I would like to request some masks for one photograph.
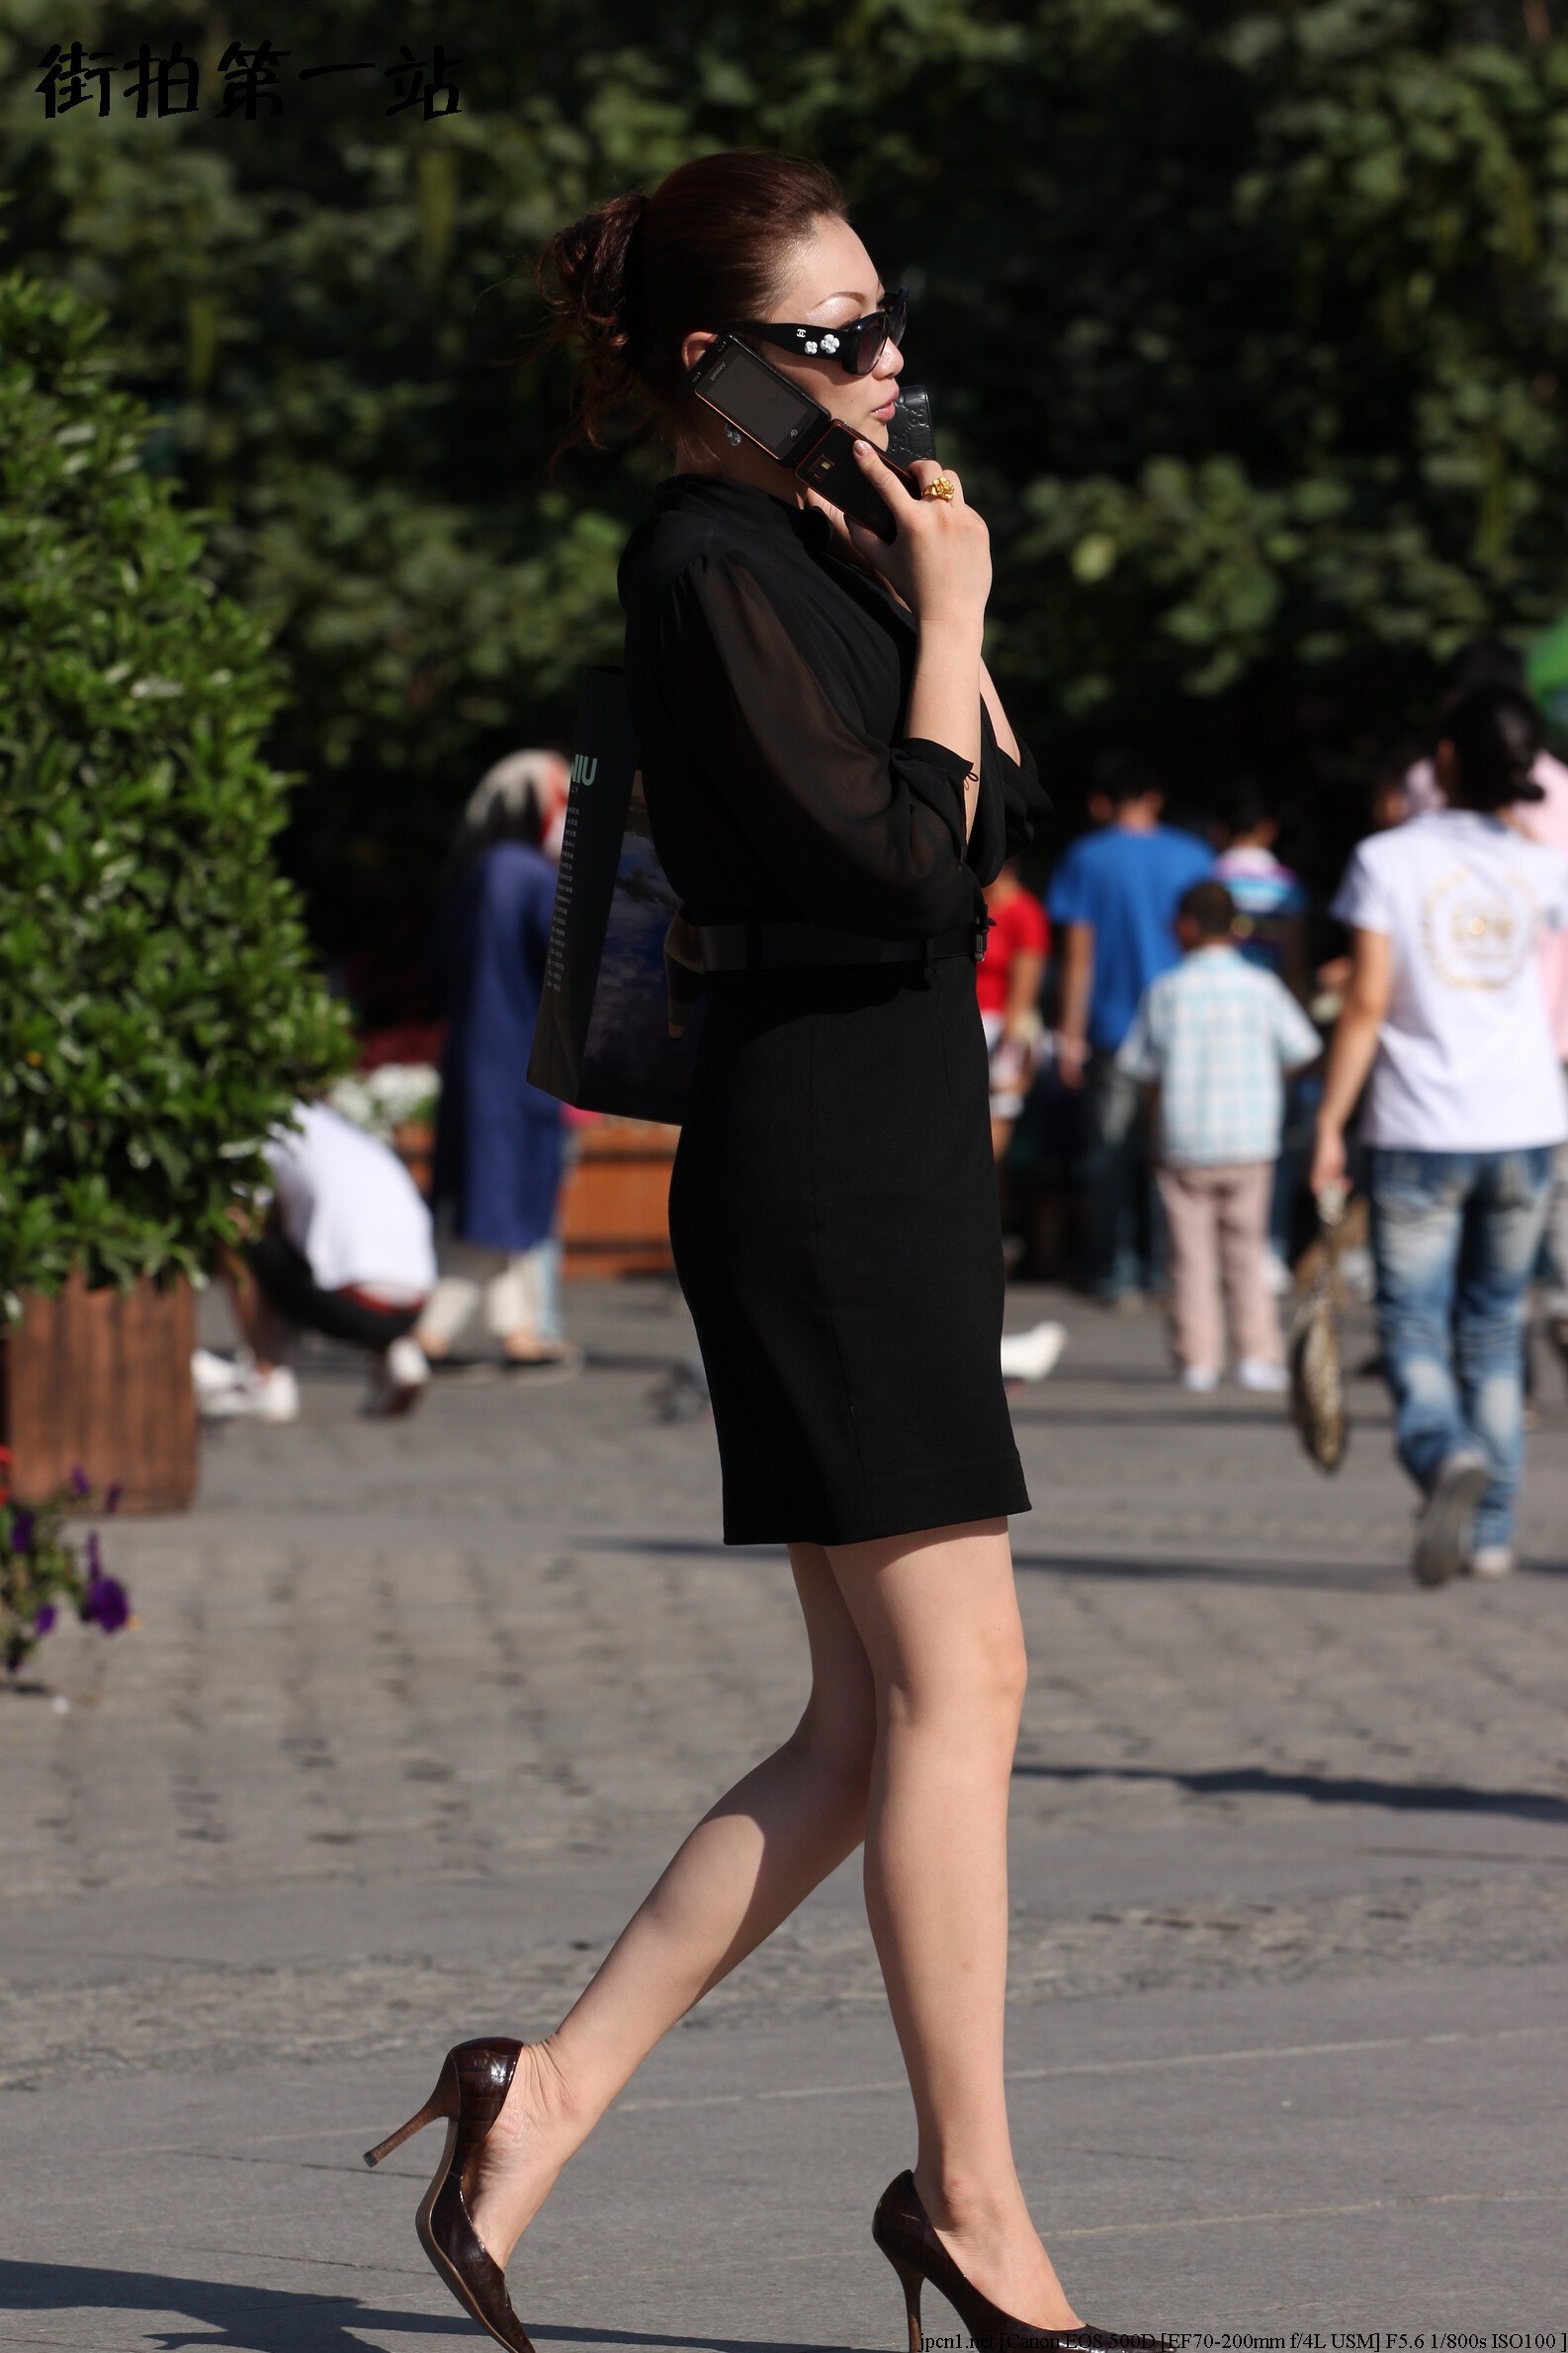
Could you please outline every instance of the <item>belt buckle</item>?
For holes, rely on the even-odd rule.
[[[983,909],[974,917],[971,952],[973,961],[978,965],[985,957],[990,930],[996,920],[990,916],[989,913]]]

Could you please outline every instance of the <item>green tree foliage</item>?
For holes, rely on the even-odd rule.
[[[250,123],[218,115],[218,60],[235,26],[202,0],[170,0],[156,22],[203,60],[203,114],[138,122],[123,97],[46,122],[32,83],[56,26],[46,0],[0,0],[11,250],[106,304],[134,380],[164,419],[164,461],[218,518],[211,542],[218,578],[275,629],[297,691],[273,753],[305,777],[288,849],[333,946],[410,941],[458,803],[489,757],[568,727],[574,669],[615,650],[614,560],[653,472],[645,455],[547,463],[563,419],[564,368],[524,363],[539,319],[528,265],[549,229],[590,202],[720,144],[765,143],[819,152],[839,171],[885,272],[916,288],[910,370],[934,388],[945,443],[991,515],[1000,559],[993,650],[1021,718],[1061,781],[1108,734],[1152,737],[1194,779],[1242,755],[1297,785],[1332,785],[1428,705],[1436,659],[1480,626],[1526,634],[1568,605],[1559,515],[1568,486],[1568,60],[1546,0],[785,0],[766,10],[698,0],[537,0],[527,13],[473,0],[458,32],[431,0],[410,0],[400,30],[377,0],[325,0],[282,35],[284,113]],[[457,55],[462,111],[434,122],[391,104],[382,72],[295,80],[301,64],[430,54],[437,34]],[[139,11],[86,4],[73,26],[91,48],[129,59],[146,31]]]
[[[95,1283],[204,1265],[221,1239],[235,1189],[265,1175],[256,1142],[305,1088],[342,1064],[344,1023],[313,976],[295,890],[275,873],[270,845],[285,816],[286,781],[257,751],[282,698],[281,674],[259,623],[203,576],[201,534],[137,461],[148,423],[139,401],[109,388],[95,346],[102,322],[65,290],[44,290],[18,273],[0,282],[0,1287],[53,1290],[74,1264]]]
[[[1056,348],[1069,353],[1052,467],[1023,486],[1014,614],[1025,627],[1042,622],[1064,707],[1086,712],[1145,691],[1170,710],[1171,695],[1223,700],[1248,683],[1256,719],[1263,687],[1294,728],[1311,701],[1351,726],[1386,727],[1428,688],[1431,660],[1485,627],[1528,632],[1560,611],[1568,584],[1558,519],[1568,482],[1562,377],[1568,325],[1568,148],[1561,126],[1568,54],[1492,37],[1475,9],[1341,0],[1330,6],[1191,13],[1136,44],[1142,104],[1124,106],[1131,55],[1110,69],[1094,137],[1098,180],[1118,228],[1099,248],[1107,295],[1096,304],[1081,268],[1087,224],[1066,194],[1089,161],[1077,142],[1052,154],[1037,201],[1060,229],[1047,275],[1061,290]]]

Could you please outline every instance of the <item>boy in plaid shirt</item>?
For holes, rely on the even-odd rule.
[[[1217,1384],[1223,1363],[1225,1336],[1218,1293],[1221,1286],[1242,1387],[1276,1392],[1287,1386],[1277,1312],[1265,1278],[1264,1252],[1274,1165],[1280,1146],[1284,1074],[1319,1058],[1319,1034],[1277,977],[1243,958],[1233,943],[1236,905],[1225,885],[1209,879],[1190,888],[1180,901],[1176,927],[1185,959],[1148,989],[1117,1061],[1133,1077],[1159,1085],[1160,1122],[1157,1171],[1171,1241],[1170,1315],[1174,1350],[1183,1387],[1207,1391]]]

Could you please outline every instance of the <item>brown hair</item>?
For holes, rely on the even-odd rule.
[[[538,285],[553,315],[550,343],[578,343],[582,353],[572,391],[572,439],[603,448],[605,425],[619,412],[639,409],[670,426],[690,416],[690,396],[680,359],[682,341],[693,330],[722,330],[766,313],[791,253],[823,216],[843,216],[842,190],[825,166],[779,154],[731,151],[700,157],[675,168],[651,194],[632,192],[613,199],[553,235],[538,261]]]
[[[1210,878],[1195,883],[1183,893],[1178,903],[1177,915],[1193,922],[1204,940],[1229,938],[1234,932],[1238,913],[1235,898],[1223,882]]]

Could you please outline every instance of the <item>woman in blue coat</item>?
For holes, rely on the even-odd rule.
[[[485,1286],[485,1321],[514,1363],[558,1362],[566,1353],[557,1310],[558,1249],[553,1233],[562,1167],[562,1105],[528,1082],[526,1072],[539,1006],[555,898],[556,870],[543,845],[566,790],[566,764],[554,753],[525,750],[491,768],[468,806],[455,874],[442,909],[436,959],[438,992],[451,1024],[443,1065],[434,1177],[443,1275],[418,1327],[422,1347],[437,1359],[448,1352]]]

